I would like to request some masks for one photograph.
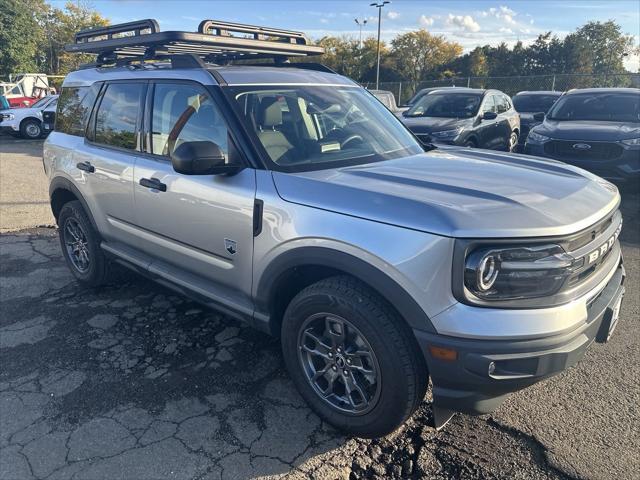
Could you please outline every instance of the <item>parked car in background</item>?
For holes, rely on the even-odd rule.
[[[562,92],[554,91],[521,91],[512,98],[514,107],[520,116],[520,132],[518,148],[519,152],[523,150],[527,135],[532,127],[542,122],[544,116],[562,94]]]
[[[402,114],[402,122],[424,143],[441,143],[490,149],[513,151],[518,143],[520,128],[519,116],[513,107],[511,100],[506,94],[497,90],[489,90],[462,88],[435,90],[425,95]]]
[[[447,86],[443,87],[432,87],[421,89],[414,94],[405,105],[409,107],[416,103],[419,99],[433,91],[439,90],[443,90],[453,88],[460,88],[458,87]]]
[[[632,88],[595,88],[572,90],[564,94],[553,106],[542,123],[531,130],[526,140],[525,153],[552,158],[581,167],[607,179],[622,181],[640,178],[640,89]]]
[[[405,111],[410,107],[399,107],[396,103],[395,96],[391,91],[381,90],[368,90],[379,100],[392,112],[397,116],[401,115]]]
[[[54,129],[55,123],[55,118],[57,106],[57,102],[52,102],[42,110],[42,127],[43,135],[47,135]]]
[[[26,108],[14,108],[0,111],[0,131],[25,138],[30,139],[35,139],[39,138],[43,135],[42,120],[42,111],[46,108],[55,108],[57,104],[58,95],[51,95],[41,99],[30,107]]]

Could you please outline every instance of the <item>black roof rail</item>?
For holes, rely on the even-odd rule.
[[[117,64],[120,59],[132,59],[155,60],[161,57],[184,54],[194,55],[206,62],[225,64],[232,60],[245,59],[272,58],[277,61],[291,57],[298,57],[320,55],[325,52],[322,47],[311,45],[306,36],[300,32],[211,20],[205,20],[200,23],[198,32],[171,31],[161,32],[157,22],[151,19],[80,31],[76,34],[74,43],[65,46],[65,51],[72,52],[97,54],[97,66]]]

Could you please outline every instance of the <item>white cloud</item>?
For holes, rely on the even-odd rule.
[[[501,27],[499,30],[499,32],[511,35],[514,32],[509,28]]]
[[[453,25],[457,26],[463,30],[471,32],[478,32],[481,28],[479,24],[469,15],[457,15],[449,14],[447,20],[447,25]]]
[[[499,8],[500,12],[507,15],[514,16],[516,15],[516,12],[513,10],[505,6],[500,6]]]
[[[394,20],[398,18],[400,15],[400,13],[395,11],[389,11],[387,14],[387,18],[391,19],[389,20]]]
[[[320,23],[324,24],[328,24],[329,22],[327,18],[321,18],[320,21]]]
[[[434,23],[434,19],[433,17],[429,17],[425,15],[421,15],[419,19],[419,22],[420,26],[424,27],[428,27],[433,25]]]

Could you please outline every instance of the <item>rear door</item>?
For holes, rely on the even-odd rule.
[[[511,103],[505,94],[495,94],[495,100],[497,108],[498,117],[496,123],[496,142],[493,148],[502,149],[508,146],[510,137],[512,130],[511,122],[512,120]]]
[[[228,306],[250,313],[253,245],[253,216],[256,184],[255,169],[247,168],[232,176],[218,175],[187,175],[176,173],[171,164],[171,154],[181,143],[192,141],[210,141],[219,145],[229,160],[242,162],[224,118],[211,92],[195,82],[157,81],[150,86],[147,102],[145,156],[137,161],[134,174],[134,197],[140,248],[154,257],[150,270],[156,270],[164,276],[182,280],[204,291]]]
[[[86,140],[77,147],[74,157],[75,165],[87,185],[93,214],[98,223],[102,235],[109,241],[118,241],[131,244],[135,241],[135,236],[131,235],[128,225],[135,222],[133,203],[133,169],[136,159],[140,152],[140,133],[142,118],[141,114],[147,86],[147,82],[109,82],[103,85],[87,129]]]
[[[485,96],[483,103],[480,109],[480,122],[477,127],[477,132],[479,140],[478,148],[492,148],[496,141],[496,119],[483,119],[482,116],[487,112],[493,112],[497,113],[497,107],[495,101],[495,97],[492,93]]]

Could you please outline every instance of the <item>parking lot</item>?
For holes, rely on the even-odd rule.
[[[344,437],[318,419],[304,404],[285,373],[278,342],[135,275],[122,271],[117,283],[95,291],[78,285],[64,265],[48,205],[47,186],[41,163],[42,143],[0,137],[0,428],[0,479],[58,478],[95,479],[232,478],[530,478],[637,478],[640,467],[640,326],[640,197],[637,191],[624,190],[622,207],[625,223],[621,238],[627,272],[627,292],[618,328],[608,345],[593,344],[581,363],[561,375],[513,395],[493,415],[482,417],[456,416],[440,433],[432,429],[429,394],[417,414],[400,430],[386,439],[364,440]]]

